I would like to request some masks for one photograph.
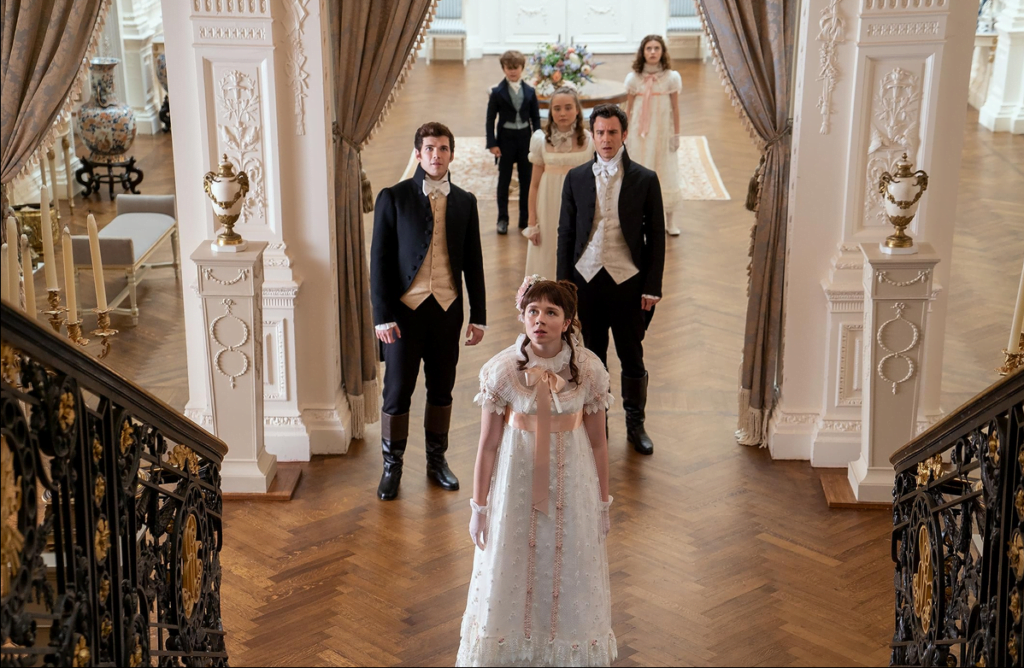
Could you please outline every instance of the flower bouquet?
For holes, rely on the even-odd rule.
[[[593,82],[592,71],[601,63],[595,62],[593,54],[583,45],[569,46],[560,42],[543,44],[530,56],[528,64],[532,73],[533,84],[536,88],[539,96],[548,97],[559,87],[566,86],[580,90],[588,82]]]

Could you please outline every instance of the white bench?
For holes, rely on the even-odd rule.
[[[180,277],[178,242],[178,232],[173,195],[157,196],[122,194],[117,197],[117,216],[99,231],[100,250],[105,272],[109,270],[123,271],[128,284],[113,298],[107,300],[112,313],[131,315],[134,325],[138,324],[137,286],[151,268],[174,267],[176,277]],[[88,236],[72,236],[72,243],[76,264],[76,282],[78,272],[83,269],[92,271]],[[162,243],[170,238],[173,262],[152,263],[148,261]],[[127,296],[131,308],[118,308]]]

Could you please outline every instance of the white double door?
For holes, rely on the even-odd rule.
[[[481,16],[484,35],[484,49],[486,53],[500,53],[508,49],[517,49],[529,54],[542,43],[562,40],[587,45],[594,53],[635,53],[643,36],[653,33],[664,34],[668,14],[667,0],[499,0],[493,4],[486,2]]]

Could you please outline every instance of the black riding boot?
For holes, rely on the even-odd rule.
[[[627,434],[627,440],[638,453],[645,455],[653,454],[653,442],[644,429],[647,389],[649,377],[647,373],[641,378],[631,378],[621,375],[622,393],[622,403],[624,408]]]
[[[446,461],[445,454],[448,448],[448,436],[451,413],[451,405],[444,407],[433,406],[428,403],[425,409],[424,427],[425,431],[425,447],[427,463],[427,478],[447,491],[454,491],[459,489],[459,481],[451,471]]]
[[[392,415],[382,412],[381,422],[382,449],[384,464],[383,473],[377,491],[379,499],[384,500],[396,499],[402,474],[403,460],[408,438],[409,414]]]

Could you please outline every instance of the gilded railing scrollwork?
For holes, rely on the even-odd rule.
[[[895,562],[895,627],[890,665],[955,666],[1019,666],[1022,657],[1022,603],[1024,576],[1024,372],[1003,379],[916,438],[891,457],[896,470],[893,510],[892,556]]]
[[[2,307],[3,366],[0,405],[0,589],[1,665],[130,666],[228,665],[220,608],[221,499],[219,469],[226,447],[217,439],[52,333],[41,328],[4,303]]]

